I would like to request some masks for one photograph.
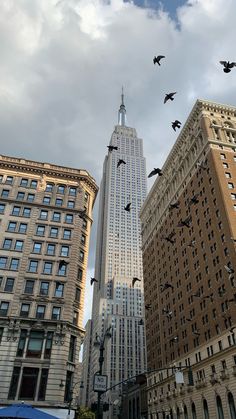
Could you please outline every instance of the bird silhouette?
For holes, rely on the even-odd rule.
[[[180,201],[177,201],[175,202],[171,204],[170,203],[169,210],[178,209],[179,209],[180,205]]]
[[[224,71],[225,73],[229,73],[230,72],[232,68],[236,66],[236,62],[231,62],[231,63],[228,61],[220,61],[220,64],[224,66],[223,72]]]
[[[197,331],[193,331],[192,333],[197,336],[200,336],[200,333]]]
[[[138,280],[138,282],[142,282],[141,281],[139,278],[135,277],[132,279],[132,287],[134,287],[136,281],[137,282]]]
[[[78,214],[80,218],[84,220],[85,218],[86,220],[86,215],[87,209],[85,208],[82,210],[78,210]]]
[[[232,264],[227,264],[229,265],[224,265],[224,267],[229,274],[233,274],[235,272],[232,266],[230,265]]]
[[[117,168],[122,164],[126,164],[126,163],[123,159],[119,159],[117,163]]]
[[[172,127],[174,130],[175,132],[176,130],[176,128],[180,128],[181,126],[181,122],[177,120],[176,119],[173,123],[172,121]]]
[[[167,282],[163,284],[160,284],[161,289],[161,293],[162,292],[167,289],[170,288],[173,290],[174,289],[173,285]]]
[[[226,292],[226,290],[224,289],[219,289],[218,292],[219,297],[223,297]]]
[[[149,173],[148,178],[149,178],[153,176],[158,174],[160,176],[164,175],[163,174],[161,170],[162,169],[156,168],[155,168]]]
[[[151,308],[151,304],[146,304],[145,307],[146,310],[150,310]]]
[[[162,314],[166,315],[167,318],[171,319],[173,315],[173,312],[170,310],[163,308],[162,313]]]
[[[173,245],[175,243],[175,239],[174,241],[173,238],[175,234],[175,232],[173,232],[167,236],[163,236],[161,237],[162,239],[167,241],[168,242],[169,242]]]
[[[190,240],[192,241],[186,246],[194,248],[196,244],[196,240],[192,239],[194,240]]]
[[[190,318],[186,318],[186,321],[191,322],[193,320]]]
[[[189,201],[189,205],[190,207],[193,203],[194,205],[198,203],[199,203],[199,199],[198,198],[199,194],[194,194],[192,198],[191,197]]]
[[[161,59],[165,58],[165,56],[159,55],[158,56],[154,56],[153,61],[154,65],[157,64],[160,66],[161,64],[160,63]]]
[[[177,343],[178,343],[179,339],[178,336],[176,336],[172,338],[171,337],[170,342]]]
[[[118,147],[116,146],[111,145],[107,146],[109,152],[112,152],[114,150],[118,150]]]
[[[199,289],[196,293],[192,294],[193,298],[194,297],[200,298],[201,297],[201,293]]]
[[[197,167],[198,167],[204,170],[208,169],[207,168],[206,162],[198,162],[196,163]]]
[[[91,277],[90,283],[91,285],[95,282],[97,282],[99,281],[95,278]]]
[[[178,227],[185,227],[190,228],[191,221],[192,219],[190,215],[189,217],[188,217],[184,220],[181,219],[177,226]]]
[[[164,100],[164,104],[169,100],[173,101],[174,99],[174,97],[173,96],[178,92],[174,92],[166,94]]]
[[[69,262],[68,262],[64,260],[60,260],[59,263],[59,270],[63,267],[68,265]]]
[[[130,212],[131,208],[131,202],[129,203],[124,207],[125,211]]]

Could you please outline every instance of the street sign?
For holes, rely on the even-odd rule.
[[[175,380],[176,384],[184,384],[184,377],[183,372],[179,371],[175,371]]]
[[[108,376],[106,375],[102,375],[96,374],[94,375],[93,390],[95,392],[106,392],[107,388],[107,384]]]

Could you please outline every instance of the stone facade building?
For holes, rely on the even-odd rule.
[[[157,371],[148,376],[148,390],[149,417],[153,419],[165,417],[164,412],[171,417],[198,418],[235,418],[236,374],[236,249],[236,108],[229,106],[198,100],[186,122],[163,167],[163,176],[157,178],[141,210],[143,252],[145,304],[150,304],[151,308],[146,313],[146,329],[148,368],[157,370],[167,367],[184,367],[187,375],[188,365],[193,366],[194,386],[176,384],[171,371]]]
[[[67,406],[73,393],[74,399],[79,392],[78,383],[80,374],[78,365],[80,347],[84,334],[83,323],[84,295],[90,231],[92,220],[92,211],[98,188],[94,180],[86,171],[12,157],[0,156],[0,333],[0,402],[2,406],[18,401],[28,401],[36,407],[61,408]]]

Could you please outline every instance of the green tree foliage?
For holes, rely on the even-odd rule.
[[[95,415],[89,408],[85,407],[81,407],[77,410],[75,418],[78,419],[95,419]]]

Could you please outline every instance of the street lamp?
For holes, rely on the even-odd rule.
[[[105,340],[106,338],[110,338],[112,337],[112,333],[111,332],[112,326],[109,326],[106,330],[103,336],[100,336],[96,333],[94,344],[95,347],[99,348],[100,353],[99,354],[99,370],[96,374],[102,375],[102,369],[104,360]],[[100,412],[101,408],[101,398],[102,392],[99,391],[98,393],[97,406],[97,413],[96,415],[97,419],[102,419],[103,414]]]
[[[79,384],[80,384],[80,389],[84,388],[84,386],[83,381],[79,381],[75,383],[69,390],[69,399],[68,412],[67,419],[71,418],[70,417],[71,406],[73,399],[73,393],[76,385]]]

